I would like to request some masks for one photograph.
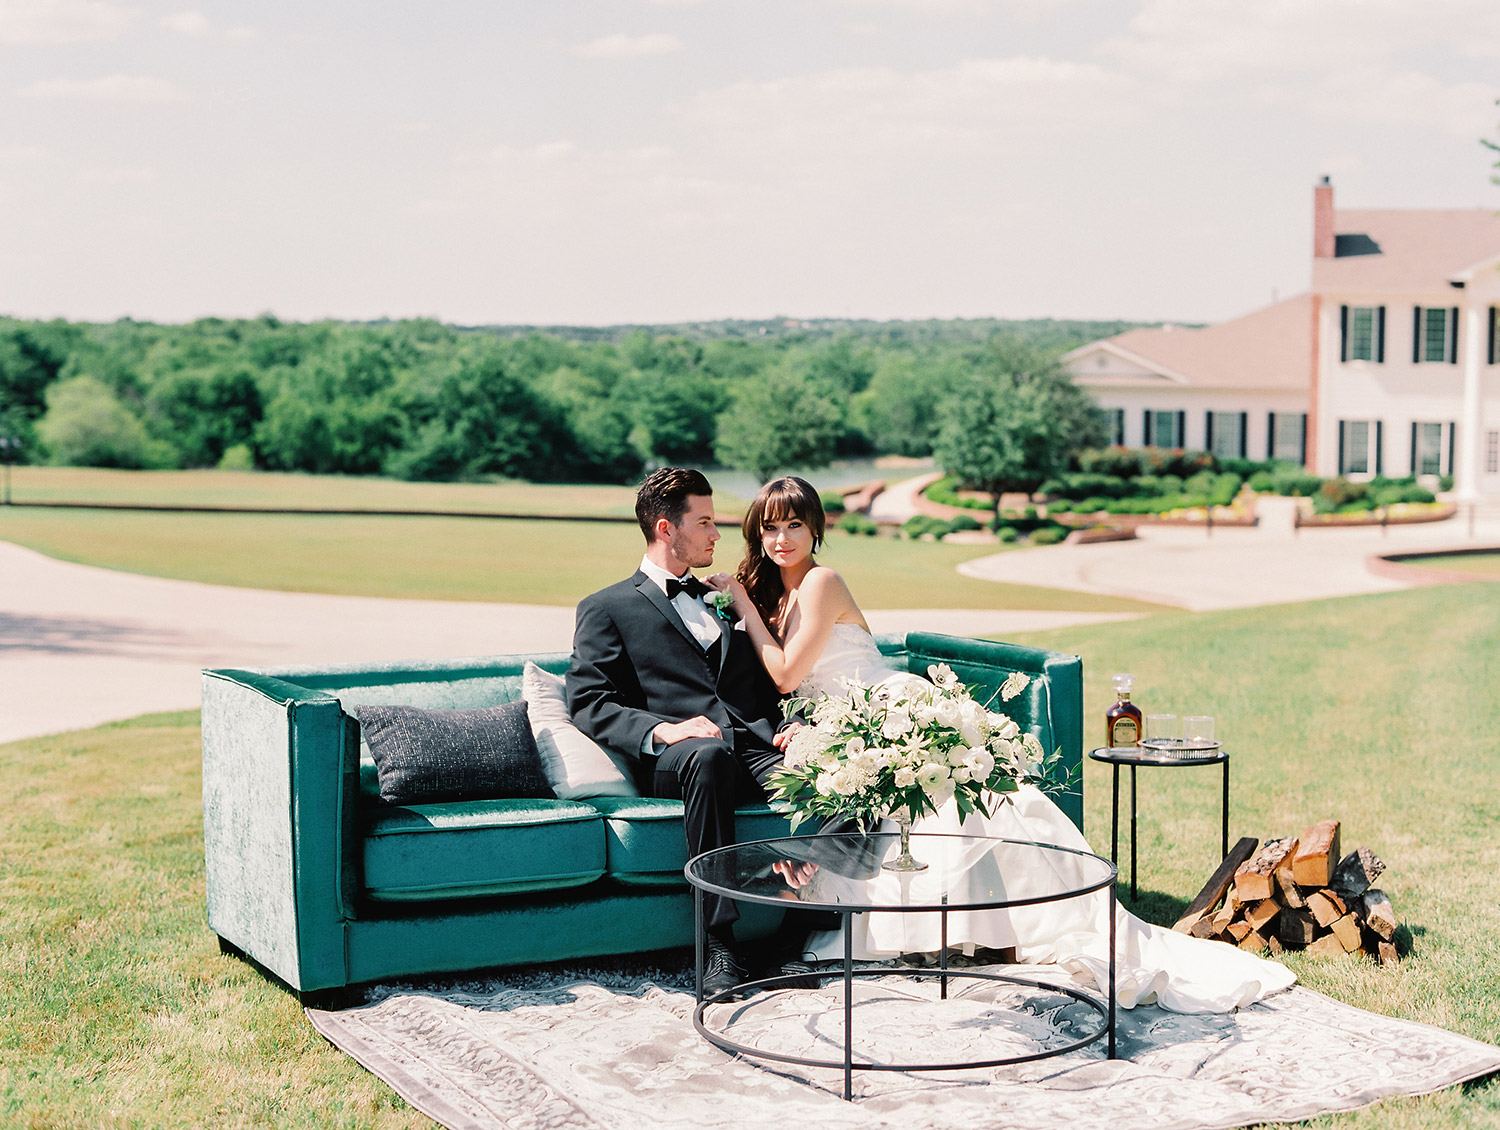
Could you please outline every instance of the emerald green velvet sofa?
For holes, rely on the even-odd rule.
[[[489,706],[518,698],[525,661],[561,673],[570,657],[559,653],[436,662],[204,672],[201,692],[207,919],[226,950],[240,951],[303,994],[394,978],[675,947],[692,942],[692,900],[682,875],[686,855],[681,802],[652,798],[602,797],[590,800],[490,800],[407,806],[380,805],[373,764],[361,759],[358,723],[349,709],[369,703],[456,709]],[[926,633],[878,639],[892,666],[924,673],[929,663],[948,663],[965,682],[996,690],[1013,671],[1034,676],[1026,690],[1005,708],[1020,725],[1063,753],[1062,772],[1081,759],[1081,662],[1077,657],[1011,645]],[[744,841],[787,834],[785,818],[763,806],[737,813],[737,836]],[[1081,794],[1076,789],[1057,798],[1076,824],[1082,825]]]

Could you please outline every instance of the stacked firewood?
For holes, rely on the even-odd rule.
[[[1368,954],[1386,966],[1399,961],[1394,941],[1397,924],[1389,897],[1373,885],[1386,867],[1366,846],[1340,856],[1340,821],[1329,819],[1310,827],[1300,837],[1271,839],[1257,849],[1255,838],[1241,839],[1173,928],[1197,937],[1221,940],[1256,953],[1306,949],[1319,954]]]

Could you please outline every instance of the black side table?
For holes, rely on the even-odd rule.
[[[1118,866],[1120,781],[1120,768],[1127,765],[1130,770],[1130,803],[1131,899],[1137,898],[1137,802],[1136,771],[1138,767],[1184,767],[1223,764],[1223,776],[1221,811],[1221,859],[1228,855],[1229,801],[1230,775],[1228,751],[1220,747],[1194,754],[1158,752],[1139,747],[1100,747],[1090,751],[1089,758],[1112,765],[1113,777],[1111,842],[1111,861]]]

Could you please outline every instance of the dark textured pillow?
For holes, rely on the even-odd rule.
[[[433,710],[407,706],[360,706],[353,709],[378,770],[380,798],[390,804],[411,804],[473,799],[553,798],[532,733],[524,699],[489,709]]]

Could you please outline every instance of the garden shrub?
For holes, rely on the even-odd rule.
[[[838,519],[837,528],[851,535],[874,536],[878,530],[877,524],[864,514],[853,512],[848,512]]]
[[[906,520],[901,527],[903,536],[913,540],[919,539],[929,534],[939,539],[951,530],[950,524],[944,519],[929,515],[917,514]]]
[[[1041,546],[1054,545],[1064,540],[1069,531],[1063,527],[1054,525],[1038,528],[1031,533],[1031,540],[1034,545]]]
[[[1002,526],[997,535],[1000,542],[1008,544],[1014,543],[1019,540],[1020,534],[1018,530],[1011,526]]]
[[[983,523],[973,515],[961,514],[950,520],[948,524],[950,531],[954,532],[979,530],[983,528]]]
[[[825,514],[831,515],[842,514],[846,510],[843,493],[836,490],[825,490],[818,493]]]
[[[991,509],[992,504],[982,499],[964,497],[958,494],[959,483],[954,476],[946,476],[927,487],[923,493],[930,500],[939,504],[969,509],[986,510]]]

